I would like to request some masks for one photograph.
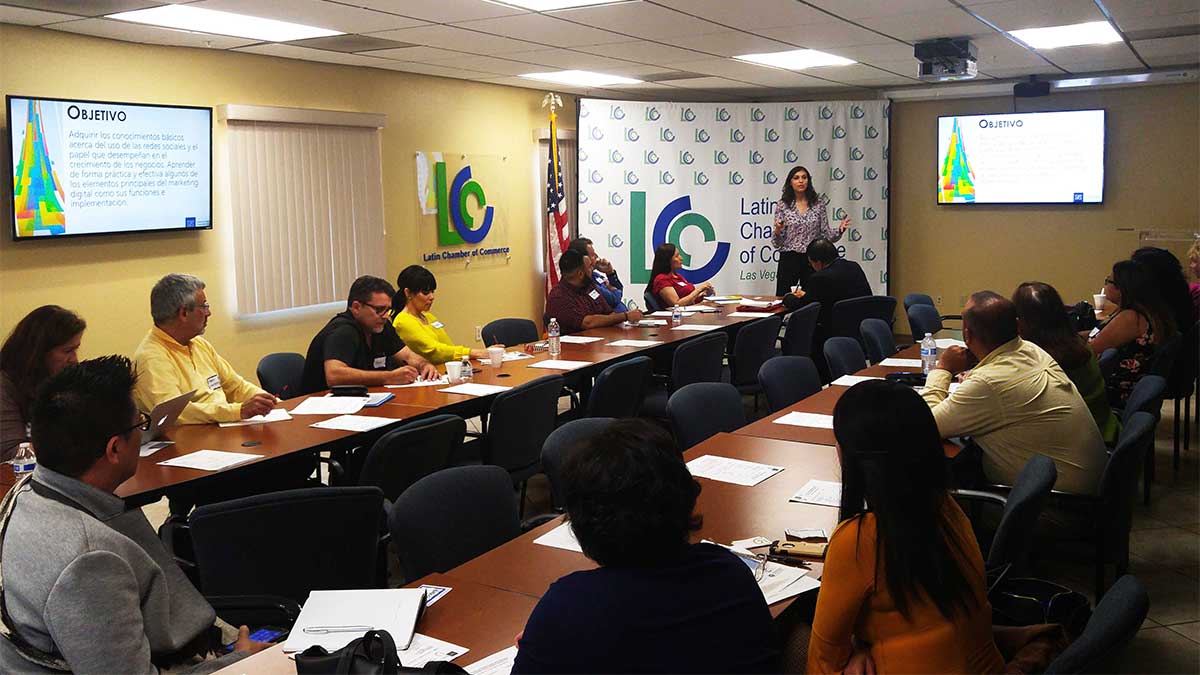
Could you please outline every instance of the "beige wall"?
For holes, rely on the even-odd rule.
[[[461,263],[430,263],[439,281],[435,310],[455,340],[473,345],[473,327],[502,316],[540,317],[543,292],[540,255],[541,196],[535,180],[546,170],[537,162],[533,130],[549,126],[540,104],[543,92],[365,68],[333,65],[222,51],[140,45],[0,24],[0,94],[9,94],[207,106],[235,103],[383,113],[389,116],[382,137],[387,269],[378,271],[393,281],[403,265],[422,262],[417,223],[414,152],[418,150],[502,156],[511,170],[503,186],[487,186],[489,203],[504,199],[511,259],[464,267]],[[243,375],[253,380],[255,364],[263,354],[276,351],[303,351],[333,310],[308,311],[270,318],[236,319],[232,269],[234,228],[231,222],[223,122],[214,124],[214,228],[210,231],[12,243],[8,229],[0,234],[0,334],[6,335],[20,318],[36,306],[53,302],[79,311],[89,323],[82,354],[131,353],[150,324],[148,293],[156,278],[175,270],[204,277],[214,312],[206,335]],[[563,128],[574,128],[573,98],[564,96]],[[2,216],[3,228],[11,227],[8,215]]]
[[[1017,112],[1102,108],[1107,110],[1105,201],[1102,205],[1004,206],[938,206],[935,202],[936,158],[936,120],[939,115],[1006,113],[1015,111],[1012,97],[897,103],[893,106],[891,141],[890,277],[892,294],[898,298],[911,291],[944,297],[940,307],[945,313],[960,307],[962,297],[976,290],[991,289],[1008,296],[1020,281],[1039,280],[1055,285],[1069,304],[1089,297],[1100,288],[1114,261],[1127,257],[1138,245],[1140,229],[1196,230],[1200,222],[1200,110],[1200,88],[1195,84],[1094,91],[1015,100]],[[907,321],[900,319],[897,327],[907,331]]]

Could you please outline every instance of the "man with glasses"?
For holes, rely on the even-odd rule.
[[[389,281],[373,276],[362,276],[354,281],[348,295],[346,311],[336,314],[313,339],[307,351],[302,384],[305,393],[312,393],[338,385],[382,386],[388,384],[408,384],[420,378],[437,378],[438,373],[435,367],[405,346],[389,320],[392,313],[392,299],[395,292]]]
[[[151,292],[151,312],[154,325],[138,346],[133,356],[138,378],[134,393],[136,404],[144,411],[151,411],[155,405],[195,389],[195,394],[178,419],[179,424],[199,424],[237,421],[270,412],[277,402],[275,397],[240,376],[202,335],[211,312],[206,296],[204,282],[195,276],[183,274],[168,274],[157,282]]]
[[[213,651],[233,638],[223,639],[212,607],[191,583],[162,544],[141,509],[129,509],[113,491],[137,472],[142,429],[148,428],[148,416],[138,412],[131,396],[135,378],[128,358],[110,355],[69,367],[48,380],[31,407],[31,428],[39,463],[32,476],[15,486],[0,505],[0,551],[5,629],[0,631],[0,673],[155,673],[168,668],[175,672],[210,672],[269,645],[249,640],[247,627],[240,628],[233,654],[212,660]]]

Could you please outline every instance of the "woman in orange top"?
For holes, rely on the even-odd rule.
[[[809,673],[1001,673],[1005,664],[994,642],[982,557],[967,518],[948,493],[941,440],[931,410],[911,388],[876,379],[850,387],[834,408],[834,428],[841,463],[842,489],[839,524],[830,540],[810,640],[807,669]]]

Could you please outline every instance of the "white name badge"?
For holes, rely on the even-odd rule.
[[[588,293],[589,297],[593,299],[598,299],[599,297],[599,292],[594,289]]]
[[[683,287],[687,286],[687,282],[685,281],[681,281],[677,282],[677,284],[678,286]]]
[[[445,325],[440,321],[435,321],[430,324],[432,328],[438,329],[442,329]]]
[[[373,367],[376,369],[386,368],[387,364],[387,356],[382,356],[374,358]]]
[[[221,385],[219,377],[216,373],[207,378],[207,386],[210,391],[214,391],[220,389]]]

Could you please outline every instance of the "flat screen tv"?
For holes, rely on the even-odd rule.
[[[938,117],[937,203],[942,204],[1028,204],[1037,203],[1094,204],[1103,202],[1104,174],[1105,110],[1072,111]]]
[[[9,95],[7,101],[12,171],[12,237],[16,241],[118,233],[212,228],[212,108],[28,97]]]

